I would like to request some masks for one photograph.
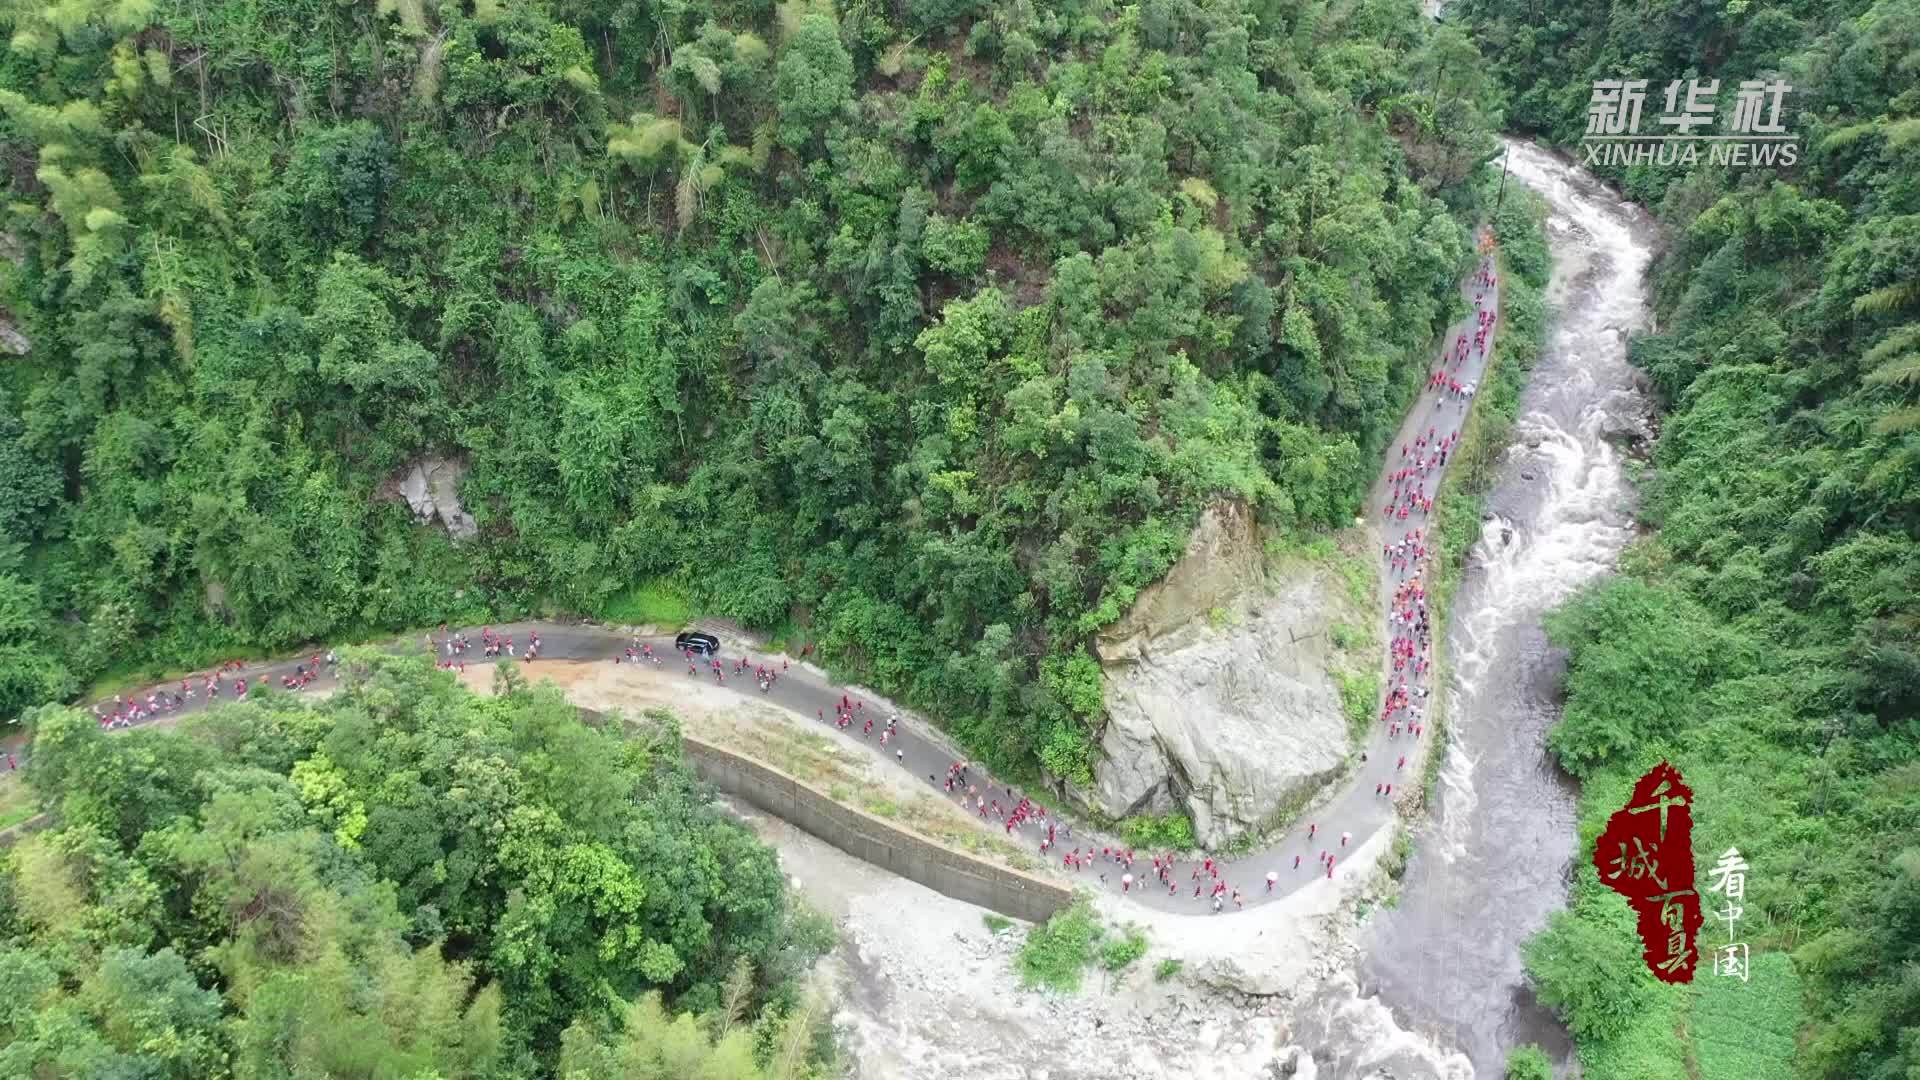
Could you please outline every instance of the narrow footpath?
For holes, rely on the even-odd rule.
[[[1407,713],[1399,712],[1400,734],[1384,720],[1375,723],[1360,765],[1342,788],[1315,804],[1295,827],[1225,864],[1219,878],[1238,891],[1247,909],[1255,908],[1345,872],[1340,853],[1357,849],[1393,820],[1404,797],[1415,791],[1431,737],[1415,739],[1405,730]],[[728,640],[721,650],[725,689],[784,708],[803,718],[830,725],[841,704],[854,709],[855,721],[845,732],[870,745],[873,752],[945,796],[947,772],[957,759],[947,740],[918,718],[904,712],[883,750],[878,737],[893,709],[875,694],[833,682],[823,670],[790,657],[754,650],[751,642]],[[1050,810],[1045,818],[1033,818],[1007,838],[1037,849],[1051,821],[1057,828],[1052,848],[1042,858],[1046,873],[1088,888],[1110,891],[1160,911],[1212,916],[1207,894],[1194,895],[1200,858],[1180,858],[1173,874],[1174,891],[1156,881],[1151,860],[1163,852],[1136,851],[1131,869],[1101,857],[1102,849],[1118,850],[1120,843]],[[1445,384],[1423,390],[1390,448],[1365,510],[1377,522],[1398,488],[1411,496],[1416,486],[1430,500],[1439,489],[1446,466],[1434,460],[1415,480],[1397,482],[1395,476],[1421,455],[1415,441],[1425,439],[1429,447],[1459,436],[1472,397],[1449,393]],[[539,681],[541,666],[554,661],[624,661],[627,648],[644,642],[660,655],[661,669],[684,678],[715,681],[705,659],[692,674],[667,637],[633,637],[594,624],[543,622],[510,623],[490,628],[523,650],[533,634],[540,636],[539,660],[521,665],[530,680]],[[1492,256],[1488,253],[1460,288],[1471,312],[1448,330],[1434,368],[1463,388],[1477,385],[1493,347],[1495,323],[1485,324],[1485,349],[1474,345],[1482,324],[1476,311],[1499,311]],[[250,665],[228,674],[219,703],[230,702],[237,677],[260,689],[274,688],[312,658],[303,656],[278,662]],[[1381,553],[1382,615],[1389,641],[1412,634],[1392,621],[1395,591],[1415,576]],[[996,783],[971,765],[968,778],[1007,812],[1027,794],[1017,787]],[[1380,529],[1389,544],[1424,526],[1434,515],[1414,509],[1403,521],[1396,510]],[[191,680],[197,695],[180,707],[145,723],[166,722],[209,706],[202,675]],[[449,628],[472,643],[462,659],[473,665],[493,662],[480,657],[481,627]],[[1084,870],[1067,870],[1061,857],[1077,849],[1094,857]],[[751,673],[759,664],[783,673],[763,692]],[[424,655],[428,638],[386,645],[393,652]],[[180,690],[177,682],[129,692],[127,699],[144,702],[151,692]],[[1383,663],[1383,689],[1400,683],[1391,655]],[[446,662],[445,637],[431,634],[436,662]],[[1417,692],[1430,678],[1409,673],[1405,683]],[[333,681],[325,675],[305,692],[326,691]],[[747,659],[747,674],[732,674],[733,660]],[[862,740],[865,717],[874,716],[874,732]],[[990,817],[982,826],[1003,832],[1001,820]],[[1220,914],[1229,916],[1241,909],[1229,901]],[[1375,791],[1391,783],[1392,797]],[[1320,859],[1324,852],[1332,857],[1331,869]],[[0,771],[0,785],[15,774]],[[1269,892],[1267,873],[1277,875]]]

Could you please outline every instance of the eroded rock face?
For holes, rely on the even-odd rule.
[[[32,345],[28,338],[20,332],[14,321],[12,314],[4,309],[0,309],[0,352],[18,356],[26,355],[31,351]]]
[[[459,484],[469,469],[464,462],[438,457],[423,457],[413,462],[388,482],[382,494],[405,501],[418,519],[424,522],[438,520],[455,539],[467,540],[477,535],[477,522],[462,506],[458,494]]]
[[[1204,514],[1181,560],[1165,580],[1143,593],[1133,610],[1098,643],[1106,674],[1106,724],[1093,796],[1104,811],[1115,816],[1182,808],[1190,815],[1202,845],[1216,846],[1335,777],[1351,747],[1334,670],[1337,655],[1327,630],[1343,606],[1333,573],[1308,567],[1269,578],[1254,522],[1245,508],[1225,503]]]
[[[231,617],[231,609],[228,603],[229,591],[225,583],[208,577],[204,582],[204,592],[206,609],[218,617],[224,619]]]
[[[1265,562],[1252,513],[1239,503],[1223,502],[1203,512],[1182,556],[1164,579],[1142,591],[1132,608],[1100,637],[1099,652],[1108,666],[1141,658],[1153,640],[1183,630],[1196,620],[1208,618],[1216,608],[1224,611],[1265,585]]]

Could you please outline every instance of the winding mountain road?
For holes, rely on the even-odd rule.
[[[1342,874],[1340,834],[1351,833],[1345,850],[1352,851],[1393,820],[1401,792],[1415,789],[1431,739],[1389,738],[1386,724],[1375,723],[1364,750],[1366,759],[1340,789],[1305,813],[1300,824],[1256,850],[1232,859],[1224,878],[1242,893],[1247,909],[1255,908],[1330,877],[1317,858],[1324,849],[1335,855],[1334,875]],[[862,703],[857,717],[874,714],[879,729],[890,709],[872,695],[835,683],[814,665],[796,663],[763,694],[751,675],[728,675],[724,685],[750,699],[760,698],[810,719],[830,715],[843,696]],[[541,667],[555,661],[612,661],[634,638],[593,624],[540,621],[502,624],[494,629],[523,646],[530,631],[541,635],[540,659],[522,667],[537,682]],[[875,756],[927,783],[936,794],[944,795],[944,777],[956,757],[946,740],[904,711],[900,723],[883,751],[877,733],[866,739]],[[1391,474],[1402,466],[1399,449],[1431,428],[1439,439],[1460,430],[1472,402],[1447,401],[1443,393],[1423,390],[1388,450],[1365,511],[1377,516],[1392,487]],[[1212,917],[1208,899],[1195,897],[1186,873],[1198,863],[1185,859],[1175,874],[1176,893],[1154,884],[1149,852],[1137,851],[1129,899],[1163,911]],[[1085,871],[1069,872],[1059,857],[1077,848],[1115,846],[1116,842],[1054,815],[1061,825],[1073,824],[1073,834],[1058,833],[1045,872],[1086,887],[1121,892],[1122,867],[1097,860]],[[233,674],[258,687],[273,687],[309,659],[302,657],[245,667]],[[689,676],[669,637],[640,638],[662,653],[661,669],[687,679],[713,680],[703,661],[699,674]],[[739,656],[777,668],[787,657],[754,650],[751,642],[724,639],[721,658],[726,665]],[[1020,788],[991,782],[977,772],[973,775],[983,794],[1009,809],[1024,794]],[[1450,372],[1463,384],[1480,381],[1485,356],[1470,348],[1468,358]],[[1442,340],[1441,364],[1458,336],[1474,337],[1474,317],[1471,313],[1450,328]],[[1386,627],[1396,577],[1381,558],[1382,625]],[[1490,310],[1498,311],[1498,289],[1476,290],[1471,276],[1460,288],[1468,304],[1483,290]],[[491,662],[479,658],[479,628],[461,628],[473,645],[464,658],[469,665]],[[208,700],[200,695],[160,721],[207,708]],[[399,653],[425,654],[424,639],[388,644]],[[1415,518],[1393,526],[1392,539],[1427,522]],[[1046,827],[1022,829],[1021,839],[1036,846]],[[1443,466],[1430,471],[1427,491],[1438,492]],[[1395,784],[1394,800],[1374,795],[1375,785]],[[178,688],[173,682],[129,694],[142,700],[154,689]],[[1383,659],[1383,685],[1391,685],[1391,659]],[[1264,887],[1268,871],[1279,874],[1271,894]],[[1486,353],[1491,354],[1497,325],[1489,332]],[[1318,824],[1317,836],[1307,840],[1308,823]],[[846,731],[860,741],[858,723]],[[1408,758],[1403,768],[1394,764],[1402,753]],[[330,680],[325,676],[314,687],[324,689]],[[0,771],[0,784],[14,775]],[[1222,915],[1238,911],[1229,903]]]

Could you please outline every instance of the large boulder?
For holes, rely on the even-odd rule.
[[[1092,798],[1111,816],[1182,809],[1191,817],[1200,843],[1215,847],[1336,778],[1351,748],[1336,672],[1340,659],[1328,629],[1337,618],[1359,616],[1331,566],[1303,561],[1270,571],[1251,514],[1238,504],[1221,504],[1204,513],[1182,558],[1164,580],[1143,593],[1131,611],[1102,637],[1098,647],[1105,670],[1106,725]]]

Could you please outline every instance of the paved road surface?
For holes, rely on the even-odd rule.
[[[1240,888],[1250,909],[1328,876],[1317,860],[1322,849],[1334,852],[1338,874],[1341,832],[1352,833],[1348,851],[1358,847],[1395,816],[1394,805],[1374,793],[1375,784],[1416,785],[1426,745],[1416,748],[1406,735],[1390,741],[1385,724],[1376,724],[1365,750],[1368,757],[1343,788],[1305,816],[1319,827],[1314,841],[1307,841],[1307,821],[1257,851],[1232,859],[1226,876],[1230,886]],[[595,625],[539,622],[500,625],[495,632],[511,636],[523,652],[530,629],[542,635],[541,659],[524,668],[537,681],[542,662],[550,660],[610,660],[622,654],[629,638]],[[872,749],[944,795],[944,777],[954,758],[944,741],[905,717],[883,751],[878,744],[886,707],[867,698],[857,717],[877,712]],[[829,724],[843,695],[861,701],[856,691],[834,684],[816,669],[796,664],[763,695],[751,675],[728,676],[725,685],[750,698],[764,697],[805,717],[824,716]],[[1439,437],[1459,430],[1466,408],[1433,392],[1423,392],[1388,452],[1367,508],[1376,521],[1387,496],[1388,474],[1401,466],[1399,447],[1433,427]],[[1208,900],[1194,898],[1189,872],[1195,864],[1184,860],[1177,871],[1178,895],[1151,886],[1151,854],[1137,851],[1131,898],[1160,910],[1209,915]],[[1072,837],[1060,832],[1049,858],[1050,872],[1065,875],[1058,856],[1090,842],[1095,851],[1112,842],[1075,825]],[[308,657],[250,666],[237,673],[254,686],[274,686]],[[1086,887],[1121,891],[1122,867],[1097,861],[1093,867],[1069,876]],[[667,670],[711,682],[712,674],[686,675],[686,663],[672,652],[671,638],[649,638]],[[974,768],[968,774],[1008,810],[1020,798],[1021,789],[991,784]],[[750,642],[727,640],[720,655],[724,663],[740,655],[767,662],[769,654],[753,652]],[[1455,376],[1463,383],[1479,381],[1485,360],[1472,351]],[[1444,350],[1462,333],[1473,340],[1472,315],[1450,328],[1443,341]],[[1396,580],[1382,561],[1382,624]],[[468,664],[479,664],[479,627],[462,628],[472,644],[465,658]],[[425,655],[424,638],[390,645],[395,651]],[[1037,848],[1045,826],[1023,829],[1019,838]],[[1272,894],[1265,893],[1264,878],[1269,869],[1280,875]],[[202,695],[173,716],[205,708],[208,700]],[[1428,493],[1438,491],[1442,473],[1436,470],[1429,481]],[[1461,289],[1471,305],[1475,290],[1469,281]],[[1497,291],[1488,290],[1488,305],[1497,312]],[[1400,754],[1410,755],[1404,770],[1394,768]],[[1397,521],[1388,539],[1397,539],[1404,530]],[[1383,666],[1383,683],[1392,671],[1388,660]],[[859,738],[858,722],[847,731]],[[1237,911],[1230,903],[1222,914]]]

